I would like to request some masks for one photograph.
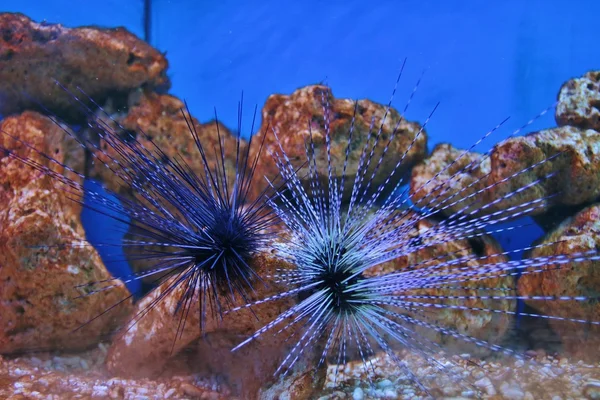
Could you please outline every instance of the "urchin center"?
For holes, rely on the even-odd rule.
[[[203,265],[204,269],[212,271],[218,275],[226,275],[230,277],[234,274],[240,273],[240,265],[244,265],[255,245],[255,236],[248,227],[240,216],[227,210],[221,210],[206,228],[202,240],[202,244],[194,253],[195,261],[197,265]],[[236,271],[230,270],[236,266]]]
[[[356,302],[360,300],[360,295],[355,286],[361,279],[361,274],[356,274],[349,270],[340,267],[333,269],[329,267],[319,274],[317,278],[321,283],[316,286],[316,290],[325,292],[331,299],[331,303],[335,312],[339,313],[352,312],[358,304]]]

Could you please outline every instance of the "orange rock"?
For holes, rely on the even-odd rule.
[[[410,197],[417,206],[435,208],[447,207],[443,214],[450,215],[459,211],[466,213],[486,207],[473,215],[488,214],[514,206],[519,206],[538,200],[526,214],[532,215],[544,213],[549,207],[559,205],[579,205],[593,200],[600,195],[600,177],[596,172],[600,167],[600,133],[593,130],[585,130],[567,126],[544,130],[520,137],[511,138],[501,142],[494,147],[489,157],[469,151],[461,158],[463,151],[446,144],[437,145],[430,157],[412,170]],[[526,187],[523,191],[511,196],[507,194]],[[527,206],[514,210],[518,212],[528,210]],[[542,162],[562,152],[558,157]],[[542,163],[530,169],[535,163]]]
[[[518,280],[518,295],[535,296],[584,296],[596,299],[600,293],[600,261],[587,261],[559,265],[551,264],[531,269],[544,271],[522,275]],[[600,205],[596,204],[581,211],[574,216],[566,220],[540,240],[538,244],[552,244],[534,249],[524,256],[530,258],[584,252],[598,249],[600,245]],[[600,338],[600,326],[551,319],[547,321],[556,334],[560,336],[564,350],[571,355],[597,361]],[[596,300],[584,301],[531,301],[526,302],[532,307],[546,315],[591,321],[600,321],[600,306]]]
[[[231,349],[290,307],[295,302],[293,298],[270,301],[252,308],[253,313],[247,309],[224,315],[223,321],[207,308],[204,331],[205,335],[201,336],[200,325],[199,292],[195,294],[185,320],[185,327],[177,335],[182,317],[182,309],[175,313],[177,303],[185,289],[185,285],[180,285],[162,298],[173,277],[155,289],[138,303],[126,329],[111,345],[107,358],[107,367],[110,372],[123,377],[149,377],[168,374],[166,367],[168,360],[196,340],[192,366],[193,372],[219,373],[235,390],[245,394],[244,398],[253,398],[260,387],[266,385],[273,375],[277,366],[286,355],[285,342],[289,332],[278,334],[266,333],[262,339],[232,354]],[[280,292],[279,286],[265,277],[282,267],[282,262],[262,253],[251,260],[256,272],[268,283],[255,282],[255,293],[249,293],[249,301],[261,299]],[[238,304],[246,304],[242,299],[236,299]]]
[[[323,387],[326,370],[323,366],[319,368],[315,368],[317,361],[316,357],[322,349],[318,344],[314,347],[306,349],[306,353],[285,376],[275,374],[277,368],[294,344],[296,336],[290,340],[290,335],[283,333],[268,332],[260,339],[232,352],[233,348],[247,337],[247,334],[231,334],[231,328],[217,330],[197,340],[187,349],[189,353],[187,363],[195,367],[191,370],[204,376],[212,374],[216,374],[236,394],[244,399],[278,399],[282,398],[299,399],[313,398]],[[265,325],[271,319],[264,319],[261,312],[261,320]]]
[[[79,86],[91,97],[98,101],[116,92],[127,92],[142,86],[156,87],[160,86],[169,87],[169,82],[166,76],[167,62],[162,54],[123,28],[107,29],[88,27],[70,29],[58,24],[37,24],[22,14],[2,13],[0,17],[0,28],[3,33],[0,38],[0,113],[5,115],[18,112],[36,105],[32,99],[62,115],[73,108],[70,96],[54,84],[53,78],[72,88]]]
[[[185,106],[182,101],[171,95],[162,95],[146,91],[130,105],[127,113],[123,115],[118,115],[114,118],[124,130],[105,118],[102,119],[111,126],[113,133],[120,135],[133,134],[142,147],[150,151],[158,148],[171,159],[180,158],[199,176],[204,176],[204,169],[200,154],[181,111]],[[213,121],[202,125],[193,117],[192,121],[207,155],[207,159],[210,165],[214,167],[215,157],[215,149],[219,152],[218,133],[222,136],[228,179],[233,179],[235,170],[236,144],[236,139],[226,127]],[[107,188],[122,195],[133,195],[130,188],[122,183],[120,179],[100,162],[96,162],[90,176],[102,180]],[[103,162],[110,162],[114,158],[119,159],[119,155],[102,140],[99,148],[107,154],[96,153]],[[244,154],[246,143],[243,139],[241,143],[240,156]],[[186,110],[186,118],[190,118]]]
[[[80,198],[81,192],[75,187],[68,187],[0,151],[0,353],[9,353],[32,349],[81,349],[97,342],[99,338],[111,332],[118,324],[119,317],[128,310],[127,304],[115,313],[109,313],[77,331],[72,332],[129,294],[121,281],[113,281],[114,289],[79,298],[90,289],[78,286],[112,278],[93,247],[80,244],[86,237],[80,222],[81,205],[68,199],[67,190],[71,192],[70,197]],[[16,137],[77,170],[82,170],[84,151],[69,135],[47,118],[31,111],[5,119],[0,126],[2,132]],[[79,178],[73,173],[65,172],[61,166],[54,165],[24,145],[4,134],[0,134],[0,145],[18,155],[35,161],[78,182]]]
[[[279,148],[272,130],[276,132],[283,148],[294,166],[299,168],[306,160],[305,144],[310,140],[309,124],[315,146],[317,169],[321,174],[327,173],[327,156],[325,140],[325,121],[323,107],[324,98],[330,107],[330,122],[331,156],[334,176],[338,177],[342,174],[346,148],[348,143],[348,134],[356,103],[350,99],[335,99],[329,87],[317,85],[303,87],[290,95],[271,95],[267,100],[262,111],[263,124],[253,140],[262,141],[265,134],[265,155],[270,151],[279,152]],[[421,127],[418,123],[405,121],[395,109],[390,109],[382,129],[382,135],[375,150],[372,165],[376,164],[396,125],[400,122],[397,131],[373,184],[374,189],[385,180],[391,171],[406,152],[406,156],[395,175],[398,179],[416,162],[425,156],[427,145],[425,130],[415,139]],[[367,100],[359,100],[353,135],[353,139],[346,174],[350,177],[355,176],[358,166],[358,162],[366,141],[373,138],[374,134],[368,133],[372,118],[375,117],[374,132],[379,131],[386,106]],[[254,195],[258,194],[266,185],[264,175],[272,180],[279,174],[272,157],[262,157],[256,174],[257,184],[253,187]],[[346,194],[353,184],[353,179],[346,179]],[[302,169],[297,176],[304,176]],[[371,150],[372,142],[366,153]]]
[[[259,393],[258,398],[262,400],[297,399],[319,398],[324,391],[323,389],[325,382],[326,368],[322,367],[316,368],[308,368],[303,363],[302,358],[289,374],[277,380],[277,382],[267,387],[262,387]]]
[[[433,208],[437,205],[444,207],[460,199],[466,199],[444,211],[447,215],[474,204],[483,204],[481,199],[467,197],[470,195],[486,187],[487,181],[486,177],[490,172],[490,158],[484,158],[482,154],[467,151],[463,156],[464,151],[444,143],[436,146],[428,158],[413,168],[410,183],[410,190],[411,200],[419,207]]]
[[[478,266],[508,262],[506,255],[500,255],[503,251],[499,244],[490,236],[482,235],[469,238],[452,240],[443,234],[443,230],[435,231],[437,224],[424,218],[417,222],[418,214],[407,213],[406,217],[400,224],[407,227],[407,240],[418,240],[426,247],[365,271],[365,276],[379,276],[396,271],[416,270],[433,267],[432,275],[441,276],[457,273],[457,267],[476,271]],[[511,328],[513,316],[508,314],[447,308],[424,308],[414,307],[419,311],[425,313],[427,322],[465,334],[487,342],[497,344]],[[480,296],[484,293],[488,295],[505,296],[515,295],[515,283],[512,276],[503,276],[499,273],[474,274],[466,281],[442,286],[459,286],[466,289],[460,290],[434,287],[426,289],[417,289],[399,293],[399,295],[432,296]],[[512,312],[516,309],[516,300],[464,299],[450,298],[452,299],[424,299],[415,301],[453,306],[489,309]],[[423,327],[411,326],[415,331],[453,351],[465,351],[479,354],[488,353],[486,349]],[[460,264],[447,265],[435,267],[440,264],[450,262],[463,258]],[[464,259],[466,257],[487,257],[483,259]],[[480,289],[498,289],[482,292]],[[423,319],[422,313],[414,318]],[[470,232],[471,236],[482,232]]]
[[[561,88],[559,94],[559,102],[556,108],[555,117],[559,126],[567,125],[574,126],[584,129],[593,129],[600,132],[600,71],[589,71],[581,77],[569,80]]]

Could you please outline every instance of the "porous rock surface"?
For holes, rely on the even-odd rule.
[[[520,276],[518,284],[518,294],[525,296],[585,296],[593,299],[587,301],[551,301],[529,300],[525,302],[543,314],[561,318],[579,319],[596,322],[600,321],[600,307],[596,299],[600,294],[600,261],[586,261],[584,262],[572,262],[565,264],[549,264],[530,268],[530,270],[541,270],[541,272],[530,273]],[[546,246],[534,248],[525,257],[529,258],[575,254],[600,248],[600,205],[596,204],[582,210],[574,216],[566,220],[540,240],[537,244]],[[570,355],[593,360],[598,360],[600,340],[600,328],[593,324],[572,322],[550,319],[548,323],[560,338],[564,350]]]
[[[290,307],[294,300],[290,298],[267,302],[253,307],[252,311],[245,309],[224,315],[222,320],[208,308],[204,328],[205,335],[201,336],[200,325],[199,292],[191,299],[184,326],[177,337],[183,310],[175,312],[176,306],[185,289],[185,285],[180,285],[161,298],[175,278],[170,278],[151,292],[137,304],[129,324],[131,328],[114,340],[109,350],[106,365],[110,372],[122,377],[154,377],[168,369],[166,365],[172,357],[193,342],[191,372],[217,374],[223,378],[233,392],[245,398],[256,398],[258,391],[272,380],[276,368],[286,355],[285,347],[294,343],[284,343],[291,330],[281,333],[267,332],[261,340],[251,343],[231,354],[231,349]],[[260,254],[250,261],[256,272],[267,283],[255,282],[255,292],[248,293],[249,301],[261,299],[280,292],[277,284],[264,278],[284,265],[268,254]],[[238,299],[238,304],[245,304],[244,300]],[[303,385],[302,390],[311,390]],[[221,295],[228,296],[227,290]],[[135,322],[136,315],[140,316]]]
[[[328,108],[331,145],[331,159],[333,176],[337,178],[342,175],[350,127],[353,118],[356,102],[349,99],[335,99],[330,88],[320,85],[312,85],[298,89],[290,95],[275,94],[268,97],[262,111],[262,125],[253,140],[265,143],[262,156],[256,173],[257,181],[253,189],[254,194],[260,193],[266,184],[264,176],[271,180],[275,179],[279,172],[270,153],[280,153],[280,148],[273,129],[279,138],[279,142],[295,168],[302,166],[306,161],[306,144],[310,142],[311,132],[314,145],[318,173],[323,180],[327,177],[326,124],[324,105]],[[356,174],[360,158],[367,140],[371,140],[366,152],[369,154],[374,143],[374,138],[383,123],[381,137],[375,148],[371,169],[377,162],[396,127],[395,135],[371,187],[375,188],[386,179],[399,161],[404,157],[400,166],[395,173],[395,177],[399,178],[414,164],[425,156],[427,145],[427,135],[418,123],[405,120],[395,109],[391,108],[384,122],[386,106],[364,99],[358,102],[346,175],[352,177]],[[347,196],[354,179],[347,179],[345,185]],[[306,164],[297,174],[302,178],[308,170]],[[251,150],[254,156],[261,146],[256,146]],[[375,118],[372,131],[370,134],[371,118]]]
[[[68,188],[41,172],[28,167],[5,152],[0,151],[0,353],[9,353],[27,350],[70,349],[81,349],[93,344],[116,328],[120,318],[128,311],[127,301],[122,307],[95,320],[78,331],[74,331],[129,294],[121,281],[110,281],[115,288],[91,295],[86,295],[89,288],[81,286],[111,278],[94,248],[80,245],[85,236],[80,220],[81,207],[75,202],[67,199],[66,190],[77,193],[77,188]],[[6,118],[0,125],[0,146],[21,157],[27,158],[77,181],[77,176],[50,162],[23,144],[10,137],[17,138],[78,171],[83,168],[83,149],[66,133],[49,119],[34,112],[26,112],[18,116]]]
[[[449,144],[439,144],[424,162],[416,166],[412,172],[410,193],[412,201],[419,207],[435,208],[448,215],[460,212],[474,216],[485,215],[514,206],[519,207],[506,212],[498,217],[542,214],[552,206],[561,205],[570,206],[584,204],[597,198],[600,194],[600,175],[596,174],[600,167],[600,133],[592,129],[583,130],[569,125],[540,131],[525,136],[510,138],[495,145],[489,156],[483,154],[456,149]]]
[[[88,96],[98,101],[117,92],[126,92],[142,86],[155,87],[168,87],[169,83],[166,73],[168,63],[162,54],[123,28],[105,29],[91,27],[67,28],[59,24],[36,23],[24,15],[16,13],[1,13],[0,19],[0,114],[6,115],[24,110],[39,103],[62,115],[74,110],[70,96],[54,83],[55,79],[70,88],[81,87]]]
[[[440,229],[435,223],[413,212],[407,211],[403,219],[396,223],[400,226],[404,226],[407,232],[406,241],[418,241],[420,248],[405,255],[367,270],[364,274],[368,276],[379,276],[398,271],[425,271],[429,269],[432,277],[453,276],[458,273],[469,271],[474,273],[457,282],[450,277],[449,283],[441,286],[459,286],[465,289],[461,290],[438,287],[401,291],[397,295],[416,296],[440,296],[436,299],[413,299],[417,303],[428,303],[462,307],[485,309],[497,309],[498,313],[451,308],[435,308],[415,307],[418,312],[425,313],[427,322],[466,335],[497,344],[512,327],[513,316],[501,311],[512,312],[516,309],[516,300],[505,300],[444,298],[444,296],[480,296],[484,293],[491,296],[514,296],[516,287],[514,277],[501,272],[476,273],[478,267],[490,267],[508,262],[501,247],[493,238],[475,230],[458,236],[475,236],[468,238],[459,238],[452,240],[444,235],[444,228]],[[447,349],[458,351],[464,350],[472,354],[487,353],[488,350],[441,333],[428,328],[411,325],[410,328],[427,338],[441,344]],[[422,320],[424,315],[412,315],[417,319]],[[457,263],[443,265],[453,261]]]
[[[574,126],[584,129],[593,129],[600,132],[600,71],[589,71],[581,77],[569,80],[561,87],[558,98],[559,101],[556,108],[555,117],[559,126],[567,125]]]
[[[158,149],[171,159],[183,160],[197,175],[203,177],[205,172],[201,156],[186,120],[193,124],[206,154],[207,161],[212,171],[216,167],[217,153],[220,161],[219,134],[222,141],[226,172],[231,183],[235,175],[235,161],[237,152],[236,143],[236,137],[223,125],[214,121],[202,124],[188,114],[184,103],[174,96],[157,94],[149,91],[144,91],[138,95],[131,95],[127,112],[110,116],[121,126],[116,124],[101,113],[100,117],[113,135],[132,135],[141,146],[149,151],[154,152]],[[125,184],[110,170],[103,163],[114,165],[113,160],[118,160],[122,157],[102,139],[99,146],[100,150],[95,153],[101,162],[96,162],[90,176],[103,180],[105,187],[116,193],[123,195],[132,195],[132,189]],[[240,158],[245,154],[246,142],[242,139],[240,143]],[[185,118],[181,111],[185,110]]]

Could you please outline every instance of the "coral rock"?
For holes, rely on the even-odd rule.
[[[8,154],[0,152],[0,354],[33,349],[81,349],[97,342],[99,338],[113,331],[118,323],[120,313],[108,313],[75,332],[73,331],[100,314],[129,294],[120,281],[110,281],[115,288],[84,297],[91,283],[111,278],[94,248],[84,244],[85,234],[80,222],[80,205],[66,198],[66,190],[76,193],[77,188],[68,188],[40,171],[28,167]],[[47,118],[31,111],[18,116],[6,118],[1,124],[0,145],[15,154],[35,161],[59,173],[65,173],[62,166],[55,165],[12,137],[17,138],[77,170],[81,170],[83,163],[83,149],[64,131]],[[78,179],[74,173],[66,173],[71,179]],[[122,307],[120,312],[127,312],[128,307]]]
[[[204,176],[205,172],[200,154],[182,112],[185,108],[185,104],[174,96],[146,92],[137,97],[131,95],[129,108],[126,114],[112,116],[125,131],[105,118],[106,125],[112,128],[117,135],[129,134],[133,135],[140,145],[152,152],[157,148],[168,157],[172,159],[181,159],[199,176]],[[222,139],[226,170],[230,179],[234,179],[236,150],[236,139],[224,125],[213,121],[205,124],[200,124],[195,118],[191,118],[194,127],[207,154],[207,160],[210,166],[214,168],[215,156],[215,150],[219,151],[219,134]],[[122,184],[118,177],[101,163],[96,162],[91,175],[102,180],[107,188],[122,195],[131,195],[131,188]],[[107,154],[97,153],[98,158],[102,161],[111,164],[111,159],[119,159],[119,155],[102,140],[99,148]],[[241,139],[240,146],[240,158],[244,153],[246,142]],[[186,110],[186,118],[191,119]]]
[[[570,80],[563,85],[559,93],[559,102],[556,108],[555,117],[559,126],[567,125],[574,126],[584,129],[593,129],[600,132],[600,71],[590,71],[582,77]]]
[[[489,266],[496,263],[504,263],[508,260],[499,244],[492,238],[479,232],[470,232],[471,238],[451,240],[444,236],[443,229],[436,229],[436,224],[414,213],[407,212],[405,218],[398,223],[408,227],[406,240],[419,240],[424,248],[377,266],[366,271],[365,275],[377,276],[397,271],[433,268],[432,275],[441,275],[456,274],[460,268],[468,268],[476,271],[478,266]],[[475,311],[453,308],[421,308],[416,311],[427,312],[427,322],[493,343],[498,343],[511,328],[512,314]],[[481,289],[494,289],[484,292],[488,295],[509,296],[515,294],[515,283],[513,277],[498,272],[496,277],[490,271],[486,273],[473,275],[456,285],[466,289],[461,290],[438,288],[412,290],[402,294],[420,296],[482,296]],[[472,308],[493,309],[501,311],[512,312],[516,310],[516,302],[512,300],[466,299],[433,299],[431,300],[414,300],[432,303]],[[416,326],[411,328],[428,338],[458,351],[465,350],[471,353],[481,353],[487,350],[429,329]],[[460,264],[441,265],[461,259]]]
[[[272,378],[278,364],[285,357],[284,340],[288,337],[285,333],[273,335],[267,332],[262,340],[251,343],[231,355],[231,349],[264,325],[274,319],[293,304],[292,298],[270,301],[253,307],[251,311],[247,309],[224,315],[222,320],[208,308],[204,322],[204,334],[201,338],[199,292],[190,301],[190,308],[186,315],[184,328],[180,331],[183,308],[175,312],[177,304],[185,289],[186,285],[179,285],[169,292],[165,292],[176,276],[164,282],[138,303],[134,314],[128,325],[129,329],[116,339],[109,350],[107,361],[107,369],[118,376],[151,377],[160,373],[164,376],[168,360],[191,343],[197,341],[196,361],[192,363],[195,372],[201,371],[221,374],[237,393],[243,394],[243,398],[254,398],[258,390]],[[265,277],[282,267],[282,263],[264,253],[249,261],[254,265],[259,276]],[[249,293],[249,301],[261,299],[280,292],[275,283],[267,281],[267,286],[260,282],[255,283],[255,293]],[[238,304],[246,304],[241,298]]]
[[[490,156],[456,149],[448,144],[441,144],[435,148],[430,157],[413,169],[411,181],[411,197],[416,206],[443,209],[445,216],[459,212],[466,214],[471,212],[475,215],[488,214],[514,206],[519,208],[503,214],[517,216],[527,214],[535,215],[545,212],[549,207],[557,205],[575,206],[594,200],[600,195],[600,176],[596,173],[600,168],[600,133],[593,130],[583,130],[567,126],[536,132],[526,136],[511,138],[497,144],[491,152]]]
[[[288,343],[284,343],[285,339],[291,339],[286,334],[272,332],[266,333],[264,337],[233,352],[230,350],[247,337],[249,332],[242,334],[230,334],[226,330],[221,329],[197,340],[195,351],[188,359],[188,364],[196,366],[195,372],[201,371],[201,375],[216,373],[220,378],[224,379],[233,392],[245,399],[303,399],[314,398],[315,394],[322,389],[326,371],[323,367],[315,368],[316,359],[311,363],[311,357],[315,357],[321,347],[308,348],[305,355],[296,362],[290,372],[284,376],[273,377],[277,368],[290,349],[295,343],[293,339]],[[271,319],[264,319],[261,313],[260,318],[264,326],[278,315],[265,315]]]
[[[339,177],[342,173],[348,139],[348,134],[355,108],[355,102],[348,99],[335,99],[330,89],[326,86],[314,85],[299,89],[290,95],[271,95],[267,100],[262,111],[263,123],[254,140],[260,141],[265,140],[265,152],[279,152],[279,147],[272,130],[276,132],[284,150],[295,167],[300,167],[306,160],[305,143],[309,143],[311,132],[315,148],[315,156],[318,172],[327,171],[327,156],[325,138],[325,123],[323,98],[329,107],[331,150],[331,159],[334,176]],[[395,109],[390,109],[382,128],[382,134],[375,150],[372,166],[375,164],[398,124],[394,138],[381,165],[372,187],[376,187],[386,179],[399,161],[404,157],[395,175],[398,179],[415,163],[421,160],[425,155],[427,144],[426,134],[418,123],[405,121]],[[386,107],[368,100],[359,100],[353,133],[353,138],[346,171],[346,176],[355,176],[361,155],[367,140],[372,140],[366,154],[372,149],[374,135],[380,128]],[[263,157],[255,175],[259,180],[253,189],[255,194],[260,192],[266,185],[264,175],[272,181],[278,174],[278,170],[272,157]],[[347,179],[345,184],[347,193],[354,179]],[[371,134],[369,129],[374,116],[375,122]],[[300,171],[298,175],[302,176],[304,172]]]
[[[449,144],[438,144],[429,157],[413,168],[410,185],[411,200],[419,207],[433,208],[438,205],[442,207],[448,207],[445,214],[450,214],[473,204],[484,204],[481,199],[469,196],[485,187],[487,182],[487,176],[490,172],[490,159],[485,157],[481,154],[473,152],[465,152],[455,148]],[[454,205],[450,204],[464,198],[464,200]]]
[[[53,78],[70,87],[80,86],[89,96],[97,100],[117,92],[126,92],[144,85],[154,87],[170,85],[166,76],[167,62],[162,54],[123,28],[107,29],[88,27],[70,29],[57,24],[35,23],[22,14],[2,13],[0,17],[0,81],[0,113],[5,115],[18,112],[35,104],[32,99],[60,114],[73,108],[70,96],[54,83]]]
[[[323,391],[327,370],[322,367],[308,369],[301,361],[296,363],[291,372],[279,378],[277,382],[269,387],[263,387],[259,392],[259,399],[264,400],[297,399],[302,399],[317,398]],[[256,359],[256,354],[253,358]]]
[[[587,261],[557,265],[551,264],[541,267],[542,272],[524,274],[519,278],[518,287],[519,296],[584,296],[597,299],[600,294],[600,261]],[[571,218],[567,219],[554,230],[546,235],[539,243],[549,245],[533,249],[526,257],[542,257],[563,254],[572,254],[598,249],[600,245],[600,205],[596,204],[583,210]],[[562,341],[563,349],[574,356],[588,358],[596,361],[600,342],[600,328],[596,325],[563,321],[550,319],[549,324]],[[559,317],[592,321],[600,321],[600,305],[595,301],[526,301],[529,305],[544,314]],[[531,270],[540,270],[537,266]]]

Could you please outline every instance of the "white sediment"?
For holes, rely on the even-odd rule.
[[[338,368],[337,377],[334,378],[335,365],[329,365],[326,383],[326,393],[320,398],[327,399],[426,399],[434,398],[449,399],[519,399],[523,400],[588,399],[600,398],[600,363],[594,364],[542,355],[530,360],[521,360],[509,357],[496,360],[481,360],[473,357],[457,356],[446,357],[440,354],[429,356],[453,374],[451,375],[437,370],[421,357],[409,351],[403,351],[399,353],[406,370],[398,366],[389,356],[385,355],[371,359],[375,373],[371,378],[371,385],[362,361],[354,361]],[[429,395],[422,390],[405,371],[409,371],[430,391]]]

